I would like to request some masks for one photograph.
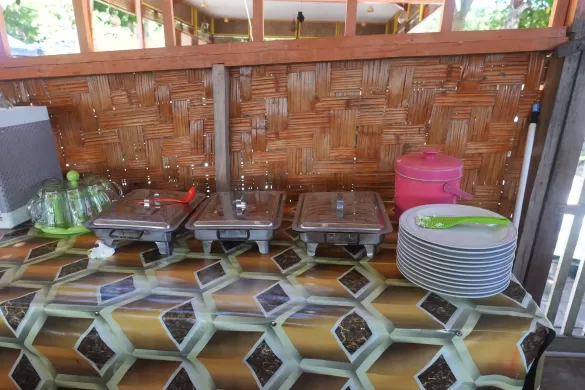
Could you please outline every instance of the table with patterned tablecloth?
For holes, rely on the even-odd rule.
[[[262,255],[254,244],[241,242],[213,243],[212,255],[203,255],[201,243],[188,236],[178,239],[173,256],[161,255],[154,244],[137,242],[119,248],[113,256],[103,259],[88,259],[87,250],[95,245],[95,235],[62,238],[38,235],[29,225],[0,233],[0,356],[3,362],[0,377],[1,388],[42,389],[54,388],[185,389],[414,389],[538,389],[540,355],[554,336],[551,326],[529,294],[515,281],[499,296],[482,299],[460,299],[437,295],[415,286],[402,277],[396,266],[395,234],[391,234],[373,259],[367,259],[363,246],[335,247],[319,246],[315,258],[308,257],[289,221],[284,222],[271,245],[270,253]]]

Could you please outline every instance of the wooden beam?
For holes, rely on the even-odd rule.
[[[11,54],[10,47],[8,42],[8,38],[6,26],[3,11],[2,6],[0,6],[0,60],[8,58],[11,58]]]
[[[264,41],[264,0],[253,0],[253,13],[252,30],[253,40],[256,42],[260,42]]]
[[[357,6],[357,0],[346,0],[345,28],[344,35],[347,36],[355,36],[356,32],[356,28]]]
[[[556,155],[543,204],[543,208],[533,248],[524,282],[526,288],[532,295],[536,302],[540,303],[546,284],[563,216],[555,213],[560,205],[566,204],[573,180],[573,176],[577,167],[579,157],[585,138],[585,129],[582,125],[585,121],[585,52],[572,55],[580,58],[576,73],[574,84],[570,86],[571,93],[558,148],[561,152]]]
[[[551,10],[551,14],[548,26],[551,27],[556,27],[565,25],[565,21],[569,7],[570,0],[554,0],[554,2]]]
[[[165,47],[171,47],[176,46],[176,37],[174,21],[174,17],[173,0],[162,0],[162,7],[163,23],[165,38]]]
[[[124,51],[62,55],[0,60],[0,80],[49,77],[169,70],[210,68],[214,63],[221,63],[229,67],[291,63],[412,57],[541,51],[549,51],[568,41],[565,27],[509,30],[380,35],[372,36],[338,37],[285,41],[273,41],[191,46]]]
[[[545,288],[562,219],[559,208],[565,206],[585,136],[580,122],[585,121],[585,52],[576,52],[563,58],[552,57],[549,63],[544,89],[540,120],[537,129],[533,156],[540,157],[527,206],[514,266],[514,273],[539,304]],[[568,16],[572,18],[571,34],[574,40],[585,36],[585,0],[577,0],[570,8]]]
[[[214,106],[214,135],[215,149],[216,191],[230,191],[231,185],[230,152],[229,117],[230,83],[230,77],[228,69],[222,64],[214,64],[212,67],[212,78]]]
[[[576,21],[585,21],[585,0],[569,0],[568,10],[566,16],[564,25],[571,28]],[[582,35],[580,36],[576,36],[576,38],[580,38],[584,36]]]
[[[137,22],[136,33],[139,44],[139,48],[142,49],[145,47],[144,34],[144,29],[142,13],[142,0],[134,0],[135,16],[136,14]]]
[[[453,20],[455,9],[455,0],[444,0],[442,9],[442,13],[440,29],[441,32],[447,32],[452,31]]]
[[[91,15],[90,0],[73,0],[74,13],[79,41],[80,51],[82,53],[94,52],[93,32],[92,30]]]

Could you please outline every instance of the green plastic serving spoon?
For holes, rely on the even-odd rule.
[[[416,223],[420,227],[432,229],[443,229],[462,224],[473,224],[502,225],[506,225],[511,222],[507,219],[502,217],[466,216],[458,216],[454,217],[446,216],[417,216]]]

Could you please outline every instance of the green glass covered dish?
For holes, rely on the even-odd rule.
[[[69,171],[66,176],[68,181],[52,179],[44,181],[34,197],[29,201],[28,206],[31,218],[36,227],[45,233],[61,235],[71,235],[89,232],[84,223],[108,207],[122,196],[122,191],[116,184],[104,178],[94,175],[90,175],[81,180],[78,171]]]

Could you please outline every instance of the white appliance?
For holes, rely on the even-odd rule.
[[[27,107],[0,108],[0,229],[9,229],[28,220],[29,216],[26,205],[28,201],[39,187],[43,180],[54,178],[61,179],[61,172],[55,142],[52,132],[46,107],[40,106],[36,107],[26,106]]]

